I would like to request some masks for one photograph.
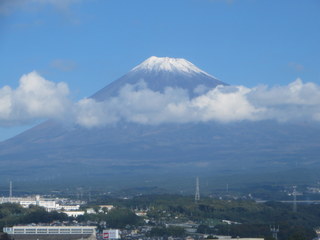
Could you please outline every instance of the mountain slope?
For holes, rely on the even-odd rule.
[[[148,173],[159,176],[169,173],[173,176],[193,174],[212,174],[265,171],[279,169],[288,169],[301,166],[314,168],[319,167],[318,158],[320,151],[320,126],[300,123],[281,124],[272,121],[250,122],[246,121],[226,124],[221,124],[213,122],[203,123],[145,125],[121,121],[111,125],[87,129],[76,125],[65,125],[52,121],[47,121],[19,135],[0,144],[0,173],[2,178],[52,178],[71,177],[75,179],[80,179],[84,176],[103,178],[110,176],[114,179],[122,179],[130,175],[137,176]],[[202,91],[226,84],[214,78],[184,59],[159,58],[151,57],[124,76],[104,88],[91,97],[99,102],[115,96],[125,84],[135,84],[143,80],[151,90],[162,92],[167,87],[187,89],[191,98],[200,94],[197,90],[201,86]]]

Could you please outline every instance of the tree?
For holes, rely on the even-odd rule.
[[[185,231],[184,228],[176,226],[169,226],[168,228],[162,227],[158,227],[152,228],[150,232],[150,236],[157,236],[161,237],[168,236],[179,237],[183,237],[185,235]]]
[[[134,213],[131,210],[122,208],[115,208],[111,210],[110,210],[106,216],[105,214],[105,219],[107,223],[108,226],[112,228],[123,228],[128,225],[138,225],[142,222],[140,217],[139,217]]]
[[[197,233],[208,234],[214,233],[214,229],[209,227],[208,225],[200,224],[197,229]]]

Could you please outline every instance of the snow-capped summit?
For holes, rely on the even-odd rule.
[[[162,71],[173,72],[177,72],[189,74],[201,73],[211,77],[211,75],[200,69],[190,62],[182,58],[178,58],[160,57],[153,56],[147,59],[139,65],[132,69],[132,71],[138,71],[142,70],[152,72],[158,72]]]
[[[219,85],[228,85],[223,82],[203,71],[187,60],[180,58],[158,57],[153,56],[147,59],[120,78],[99,91],[92,96],[95,100],[102,101],[110,97],[117,96],[122,88],[127,84],[134,85],[143,81],[150,90],[160,92],[164,92],[167,87],[187,90],[190,97],[194,97],[211,89]]]

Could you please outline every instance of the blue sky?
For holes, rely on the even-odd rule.
[[[70,98],[76,101],[89,96],[109,83],[123,75],[150,56],[163,56],[185,58],[207,72],[230,84],[251,87],[263,84],[270,86],[286,85],[300,78],[305,82],[320,84],[320,2],[316,0],[301,1],[297,0],[267,1],[257,0],[61,0],[1,0],[0,5],[0,80],[0,89],[7,85],[14,89],[18,87],[21,76],[35,70],[44,78],[55,83],[64,82],[69,86]],[[42,119],[36,119],[26,124],[16,124],[10,127],[2,125],[0,141],[14,135]]]

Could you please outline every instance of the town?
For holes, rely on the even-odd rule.
[[[74,199],[58,196],[42,196],[38,194],[30,196],[14,196],[11,181],[8,196],[3,196],[0,201],[0,226],[3,231],[0,239],[125,239],[129,240],[178,239],[225,239],[237,238],[242,239],[257,239],[283,240],[288,239],[297,240],[317,238],[320,219],[320,212],[316,201],[311,204],[307,204],[296,198],[304,194],[319,194],[318,187],[305,187],[305,192],[298,192],[295,187],[291,190],[282,190],[293,201],[263,201],[244,195],[240,196],[232,193],[216,196],[204,196],[200,194],[199,181],[197,177],[195,195],[155,194],[150,195],[140,194],[124,196],[92,195],[86,200]]]

